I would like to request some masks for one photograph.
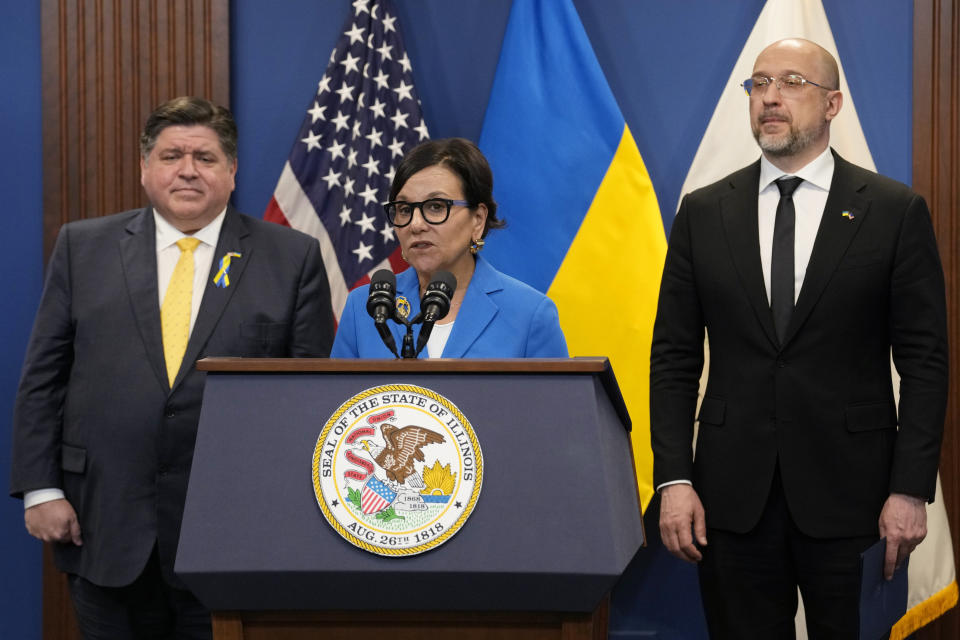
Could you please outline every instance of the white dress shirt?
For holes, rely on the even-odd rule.
[[[759,245],[762,268],[768,303],[771,295],[770,274],[775,217],[780,195],[776,180],[786,177],[799,177],[804,180],[793,193],[795,212],[795,245],[794,249],[795,301],[799,296],[831,185],[835,162],[829,146],[822,154],[793,174],[786,174],[761,155],[758,204]],[[672,484],[693,484],[689,479],[679,479],[658,485],[657,491]]]
[[[780,178],[796,176],[803,179],[793,195],[795,211],[795,245],[794,249],[795,301],[799,295],[827,199],[834,170],[834,159],[829,147],[820,155],[794,174],[787,174],[773,165],[765,157],[761,157],[758,205],[758,215],[760,254],[768,302],[771,288],[770,277],[772,249],[776,211],[780,198],[779,190],[775,182]]]
[[[212,278],[214,274],[210,272],[226,209],[223,210],[212,222],[191,235],[201,241],[194,251],[194,281],[190,325],[191,333],[197,317],[208,277]],[[156,229],[156,239],[159,309],[162,305],[172,274],[181,254],[176,242],[188,235],[176,229],[155,211],[153,212]]]
[[[197,317],[207,279],[214,277],[210,272],[217,243],[225,216],[226,207],[212,222],[193,234],[200,242],[194,252],[194,281],[190,327],[191,333]],[[157,267],[159,300],[158,305],[158,314],[175,266],[181,253],[175,242],[188,235],[178,230],[153,210],[156,232]],[[65,498],[63,491],[58,488],[47,488],[24,492],[24,509],[50,501]]]

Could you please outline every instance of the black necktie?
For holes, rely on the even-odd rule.
[[[794,177],[777,180],[776,184],[780,192],[780,198],[777,208],[774,229],[771,263],[771,305],[776,333],[782,345],[794,307],[794,281],[795,211],[792,195],[803,179]]]

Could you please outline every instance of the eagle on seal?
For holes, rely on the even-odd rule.
[[[424,456],[421,449],[426,445],[445,442],[443,436],[425,428],[413,425],[398,428],[391,425],[382,425],[381,430],[386,446],[380,447],[365,439],[361,445],[373,456],[375,462],[386,471],[387,479],[402,484],[410,477],[411,485],[418,488],[423,486],[423,482],[415,470],[414,461],[424,461]]]

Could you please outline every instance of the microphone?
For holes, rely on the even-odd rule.
[[[457,283],[456,279],[451,272],[441,270],[435,273],[433,279],[428,285],[421,302],[421,311],[423,319],[418,339],[416,352],[419,354],[428,342],[434,323],[444,318],[449,311],[452,298],[456,289]]]
[[[393,354],[398,357],[395,341],[386,322],[391,317],[395,306],[395,299],[396,279],[394,273],[387,269],[382,269],[374,273],[371,280],[366,308],[368,313],[374,320],[375,326],[384,343]]]

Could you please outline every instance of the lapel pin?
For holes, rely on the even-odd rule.
[[[855,218],[854,214],[850,211],[848,210],[844,210],[841,215],[851,221],[853,221]]]
[[[404,320],[410,315],[411,307],[409,300],[403,295],[396,296],[395,305],[396,312],[399,317]]]
[[[238,258],[242,257],[240,253],[234,252],[228,252],[220,259],[219,268],[214,280],[214,284],[221,289],[230,286],[229,273],[232,258]]]

